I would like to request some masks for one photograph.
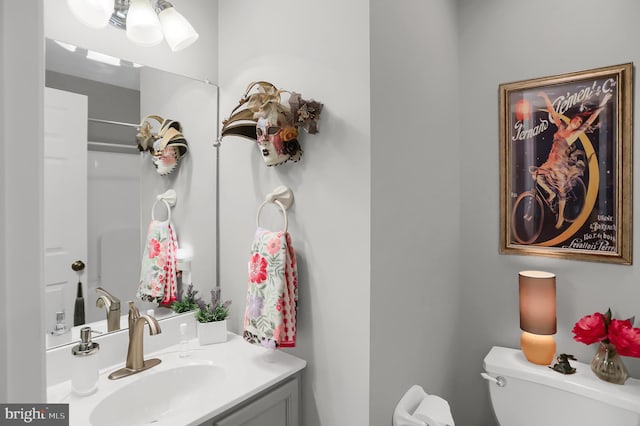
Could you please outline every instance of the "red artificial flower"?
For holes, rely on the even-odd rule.
[[[636,357],[640,358],[640,328],[633,328],[633,319],[621,320],[612,318],[611,310],[609,308],[606,313],[602,314],[597,312],[592,315],[588,315],[580,319],[573,328],[574,340],[587,344],[587,345],[598,342],[610,343],[615,347],[619,355],[626,356]]]
[[[640,357],[640,328],[633,328],[630,320],[620,320],[612,319],[609,328],[609,337],[610,343],[616,347],[618,354],[623,356]]]
[[[597,312],[592,315],[585,316],[577,322],[572,330],[574,334],[574,340],[588,345],[602,340],[607,337],[607,329],[605,321],[605,316],[598,312]]]
[[[267,276],[267,271],[266,273],[267,266],[267,262],[260,254],[256,253],[251,257],[249,264],[249,272],[250,282],[255,283],[260,283],[266,280]]]

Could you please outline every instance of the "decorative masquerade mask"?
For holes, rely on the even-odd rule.
[[[290,126],[282,128],[278,126],[271,125],[265,118],[259,118],[256,125],[257,142],[265,163],[269,166],[282,164],[287,161],[292,161],[297,162],[302,155],[302,151],[297,140],[298,132],[297,128]]]
[[[224,121],[221,134],[222,138],[231,135],[239,136],[255,140],[265,162],[269,166],[282,164],[288,161],[296,162],[302,157],[302,150],[298,141],[299,128],[303,128],[307,133],[314,134],[318,132],[317,124],[323,105],[313,100],[309,101],[302,99],[298,93],[279,90],[269,82],[252,82],[248,87],[244,95],[232,112],[230,118]],[[288,104],[281,103],[281,94],[288,94]]]
[[[166,120],[156,115],[151,115],[146,117],[141,124],[139,132],[137,135],[138,148],[141,152],[148,151],[152,154],[152,160],[157,172],[161,175],[166,175],[172,172],[178,166],[180,159],[188,152],[188,145],[186,140],[182,134],[182,129],[179,122],[170,120]],[[160,123],[160,131],[156,134],[152,133],[152,128],[147,119],[153,119]]]

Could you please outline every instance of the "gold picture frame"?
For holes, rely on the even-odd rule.
[[[618,65],[503,84],[499,86],[500,165],[500,253],[505,254],[533,255],[624,264],[632,264],[632,125],[633,63]]]

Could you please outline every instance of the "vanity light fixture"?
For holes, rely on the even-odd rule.
[[[165,38],[172,51],[178,51],[187,47],[197,40],[199,36],[193,27],[182,14],[176,11],[175,7],[169,2],[165,0],[158,0],[156,9],[162,28]]]
[[[171,50],[175,52],[183,49],[191,45],[198,39],[199,35],[185,17],[176,10],[171,2],[164,0],[67,0],[68,7],[76,18],[85,24],[93,28],[102,28],[108,24],[125,30],[128,38],[134,43],[146,47],[155,46],[165,39]]]
[[[127,37],[136,44],[147,47],[154,46],[160,43],[163,39],[163,34],[158,17],[152,7],[148,0],[130,0],[128,12],[126,16],[126,25],[125,29]]]
[[[556,345],[553,335],[556,331],[556,276],[552,273],[540,271],[521,271],[519,275],[519,295],[520,317],[520,327],[523,332],[521,336],[521,349],[528,361],[540,365],[549,365],[555,357]]]

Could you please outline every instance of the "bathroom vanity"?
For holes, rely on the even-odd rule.
[[[252,399],[229,410],[216,418],[201,424],[203,426],[244,426],[253,425],[276,426],[297,426],[299,423],[299,387],[300,385],[298,373],[291,378],[280,383],[272,388],[262,392]]]
[[[70,425],[132,425],[145,424],[164,425],[247,426],[251,425],[276,426],[299,426],[299,401],[301,374],[306,365],[305,361],[282,351],[275,351],[247,343],[243,338],[230,332],[226,343],[199,346],[197,338],[191,338],[186,345],[172,344],[155,351],[145,351],[145,359],[158,358],[162,362],[155,367],[118,380],[109,380],[107,376],[113,371],[122,367],[126,350],[118,340],[101,341],[101,349],[113,344],[121,350],[122,359],[119,363],[103,366],[100,370],[96,392],[88,396],[77,396],[71,390],[71,382],[61,375],[51,376],[47,392],[47,401],[51,403],[69,403]],[[48,361],[48,368],[63,362],[68,348],[63,348]],[[167,330],[165,339],[176,342],[172,327],[163,322],[163,332]],[[145,344],[152,342],[156,337],[145,334]],[[126,333],[121,333],[126,340]]]

